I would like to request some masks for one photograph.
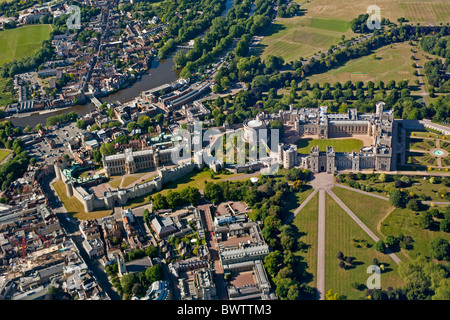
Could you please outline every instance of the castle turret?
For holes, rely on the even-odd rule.
[[[65,181],[66,189],[66,194],[68,198],[71,198],[73,195],[73,184],[71,180],[69,179]]]

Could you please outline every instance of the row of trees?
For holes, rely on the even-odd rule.
[[[46,119],[46,126],[48,127],[68,122],[72,122],[76,120],[77,120],[78,116],[75,112],[68,112],[70,113],[65,113],[58,115],[52,116]]]
[[[213,19],[219,16],[225,9],[225,1],[221,0],[209,0],[195,1],[191,0],[180,3],[162,4],[155,12],[162,20],[168,23],[166,33],[169,38],[165,42],[159,50],[158,55],[160,59],[166,58],[176,47],[176,46],[197,36],[211,26]],[[196,13],[201,10],[203,14],[199,15]]]
[[[163,209],[167,209],[169,208],[174,209],[180,206],[188,204],[197,205],[200,200],[201,196],[199,189],[191,186],[187,186],[179,191],[175,191],[169,190],[165,196],[160,193],[158,193],[152,197],[153,205],[153,210],[155,211]]]
[[[218,17],[213,20],[210,32],[207,33],[204,39],[196,38],[194,48],[187,53],[183,61],[186,65],[181,65],[183,69],[180,75],[185,78],[188,77],[198,68],[213,62],[218,55],[230,46],[235,38],[241,38],[235,50],[235,56],[242,57],[248,50],[248,46],[252,36],[257,35],[264,31],[270,23],[273,12],[271,8],[266,6],[266,2],[262,1],[255,5],[255,14],[247,18],[251,5],[250,1],[245,1],[241,4],[234,4],[233,8],[228,12],[226,17]],[[227,87],[226,80],[223,80],[215,85],[215,91],[219,91]]]

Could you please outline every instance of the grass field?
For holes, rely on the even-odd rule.
[[[361,299],[365,297],[365,289],[357,290],[352,287],[352,283],[356,283],[365,285],[369,275],[366,271],[368,266],[372,265],[373,258],[377,258],[380,264],[384,264],[386,268],[381,274],[381,287],[384,289],[391,287],[395,288],[404,285],[396,270],[398,265],[389,257],[375,250],[373,241],[343,210],[327,193],[326,198],[326,238],[325,261],[325,290],[331,289],[350,300]],[[347,265],[346,269],[340,268],[337,255],[340,250],[346,256],[354,257],[353,265]],[[365,242],[368,245],[360,245]]]
[[[332,83],[339,82],[343,83],[349,80],[354,82],[359,81],[365,82],[370,81],[375,83],[380,80],[386,83],[392,80],[398,81],[408,79],[411,86],[416,78],[413,74],[414,70],[412,66],[413,60],[410,58],[412,54],[410,47],[406,42],[400,44],[395,44],[391,46],[387,46],[380,48],[374,52],[376,59],[370,55],[351,60],[341,67],[333,69],[323,74],[314,75],[307,78],[311,83],[316,82],[322,84],[326,82]]]
[[[73,217],[77,219],[83,220],[90,219],[95,219],[107,216],[111,214],[113,210],[97,210],[93,212],[88,212],[90,213],[85,212],[84,207],[80,201],[75,197],[68,198],[66,194],[66,189],[65,185],[63,181],[59,181],[55,183],[54,182],[53,186],[59,198],[63,204],[68,213]]]
[[[311,147],[319,145],[319,151],[325,151],[326,146],[334,147],[335,152],[346,152],[359,151],[363,146],[363,141],[356,139],[317,139],[308,138],[304,139],[300,139],[296,144],[298,148],[298,152],[304,154],[310,154]]]
[[[365,225],[380,238],[384,238],[384,236],[380,230],[380,223],[394,208],[389,202],[373,197],[355,192],[350,190],[338,187],[336,187],[332,190],[356,216],[358,216]]]
[[[0,164],[13,152],[10,150],[4,149],[0,149]]]
[[[442,231],[430,231],[430,230],[421,228],[418,224],[420,216],[420,213],[416,213],[408,209],[403,209],[397,208],[381,223],[381,232],[386,235],[391,234],[395,236],[402,234],[406,236],[411,236],[413,239],[413,249],[406,251],[402,250],[403,253],[408,255],[413,259],[419,255],[424,255],[429,256],[430,248],[429,250],[429,245],[432,240],[438,237],[443,238],[450,241],[450,234]]]
[[[174,182],[171,182],[163,186],[163,190],[153,194],[150,196],[153,196],[159,193],[163,195],[167,194],[169,190],[175,191],[179,191],[184,188],[188,186],[197,188],[202,191],[205,185],[205,181],[210,182],[218,182],[226,178],[233,176],[236,177],[244,174],[220,174],[216,175],[212,178],[209,170],[207,171],[193,172]],[[148,202],[149,195],[136,198],[129,201],[125,207],[126,208],[133,208],[144,204]]]
[[[434,184],[430,183],[428,180],[424,180],[410,177],[411,179],[411,184],[408,186],[402,187],[403,191],[408,192],[406,193],[412,192],[416,195],[423,195],[429,197],[429,200],[434,201],[443,201],[439,195],[438,190],[446,186],[443,182]],[[383,196],[387,196],[387,193],[395,190],[394,181],[392,180],[388,182],[382,182],[366,180],[357,180],[358,183],[380,189],[385,191],[380,193],[374,191],[373,194],[378,194]],[[358,197],[360,196],[358,193]]]
[[[446,0],[424,0],[420,1],[414,0],[350,0],[345,2],[329,0],[314,0],[302,5],[302,9],[307,9],[307,16],[318,18],[333,19],[339,19],[349,21],[359,15],[367,12],[367,8],[371,5],[377,5],[380,9],[381,16],[396,22],[396,18],[403,17],[412,23],[417,22],[439,23],[440,22],[446,23],[450,14],[450,3]],[[296,1],[300,3],[305,1]]]
[[[51,31],[51,25],[30,25],[12,29],[5,30],[0,32],[0,67],[4,62],[9,62],[15,59],[19,59],[23,57],[32,55],[36,50],[40,48],[43,41],[49,38],[49,35]]]
[[[326,20],[301,16],[299,17],[287,18],[277,21],[270,26],[266,35],[256,50],[262,51],[262,58],[269,54],[282,56],[286,62],[297,60],[301,57],[306,58],[320,52],[328,50],[331,45],[336,44],[340,41],[343,34],[350,38],[354,35],[350,28],[349,21],[330,19]]]
[[[296,216],[293,223],[302,235],[299,240],[307,245],[308,249],[295,252],[295,254],[304,258],[304,262],[308,265],[306,271],[312,275],[311,280],[308,284],[309,286],[316,287],[317,263],[317,241],[318,219],[318,194],[316,194]]]
[[[350,0],[345,2],[329,0],[315,0],[307,2],[298,0],[297,2],[302,4],[301,8],[305,10],[305,15],[296,17],[279,19],[269,28],[265,38],[261,42],[257,50],[262,53],[262,58],[268,54],[281,55],[288,62],[302,57],[306,58],[320,51],[324,52],[333,44],[337,45],[341,40],[341,36],[345,35],[347,39],[357,36],[350,28],[350,21],[359,15],[367,13],[367,8],[371,5],[377,5],[380,9],[381,16],[397,23],[397,18],[402,17],[406,18],[409,23],[447,23],[450,15],[450,3],[446,0],[427,0],[423,1],[407,0],[379,0],[375,2],[371,0]]]

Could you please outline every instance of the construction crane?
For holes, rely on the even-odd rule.
[[[49,244],[47,240],[44,239],[42,235],[38,234],[38,235],[43,242],[46,248],[50,247],[49,246]]]
[[[22,243],[21,245],[18,243],[13,239],[7,235],[4,235],[17,246],[21,249],[23,259],[26,261],[26,250],[25,252],[27,245],[25,239],[25,237],[22,238]]]

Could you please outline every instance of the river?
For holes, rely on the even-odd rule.
[[[172,82],[178,79],[181,70],[174,69],[173,55],[172,55],[166,59],[160,61],[156,58],[153,60],[151,68],[148,72],[141,76],[141,79],[129,86],[113,94],[99,99],[102,102],[111,102],[129,100],[137,96],[142,92],[161,85]],[[46,119],[52,116],[70,112],[75,112],[81,116],[83,116],[95,109],[95,106],[91,103],[83,105],[77,105],[72,107],[54,111],[43,114],[39,114],[39,112],[34,113],[30,116],[18,117],[13,116],[8,119],[16,126],[19,126],[23,128],[29,125],[31,126],[35,126],[39,123],[45,125]],[[234,0],[227,0],[225,9],[222,16],[226,15],[228,11],[233,7]]]
[[[100,102],[111,102],[127,100],[131,99],[139,95],[143,91],[168,83],[175,81],[179,76],[180,70],[173,69],[174,63],[171,55],[169,58],[159,61],[159,59],[155,58],[152,63],[151,69],[146,73],[137,81],[128,87],[108,96],[100,98]],[[72,111],[82,116],[90,112],[95,109],[95,106],[91,103],[83,105],[77,105],[67,109],[56,110],[56,111],[50,113],[40,114],[37,112],[29,116],[20,118],[12,117],[8,119],[16,126],[25,127],[28,125],[35,126],[40,123],[45,125],[46,119],[51,116],[67,113]]]

